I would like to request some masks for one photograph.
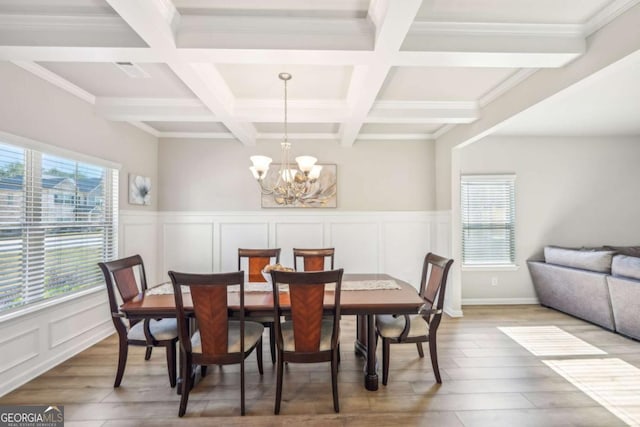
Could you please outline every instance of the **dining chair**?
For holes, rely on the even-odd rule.
[[[303,262],[302,266],[304,271],[318,271],[327,270],[326,265],[326,261],[330,262],[328,270],[334,270],[334,260],[335,248],[305,249],[297,248],[293,248],[294,266],[294,270],[299,271],[297,266],[298,264],[298,258],[302,258]]]
[[[259,322],[245,321],[244,310],[244,272],[209,274],[192,274],[169,271],[174,291],[181,351],[181,371],[183,375],[181,386],[181,398],[179,410],[180,418],[185,414],[188,402],[189,394],[195,383],[195,373],[193,366],[240,364],[241,400],[241,415],[245,415],[245,371],[244,361],[255,348],[260,376],[263,374],[262,357],[262,335],[264,328]],[[190,315],[185,311],[182,292],[182,286],[188,287],[193,305],[193,314],[198,326],[198,330],[191,336],[190,329]],[[231,311],[228,305],[228,287],[239,284],[239,299],[238,320],[231,320]]]
[[[437,358],[436,333],[442,317],[447,278],[453,260],[436,255],[428,252],[424,259],[419,294],[425,302],[418,314],[410,315],[376,315],[376,339],[379,335],[382,339],[383,367],[383,385],[387,384],[389,374],[390,344],[403,343],[416,343],[419,357],[424,357],[422,342],[428,342],[433,370],[437,383],[442,383]]]
[[[280,248],[260,249],[248,249],[238,248],[238,271],[243,270],[243,261],[245,261],[248,280],[250,282],[267,282],[267,279],[262,275],[262,271],[266,265],[279,263],[281,250]],[[275,335],[273,325],[274,320],[272,316],[257,316],[250,319],[260,323],[269,329],[270,350],[272,363],[275,363],[276,358]]]
[[[340,300],[343,269],[317,272],[294,272],[272,271],[274,310],[277,350],[277,373],[276,396],[274,413],[279,415],[282,395],[284,363],[307,363],[330,362],[334,410],[339,413],[338,388],[337,380],[340,325]],[[332,297],[332,301],[325,301],[325,288],[326,284],[335,284],[335,291],[326,293]],[[280,284],[288,284],[288,293],[279,293]],[[282,321],[284,314],[289,316],[290,320]]]
[[[138,255],[107,262],[97,263],[104,274],[112,320],[119,338],[119,354],[118,365],[114,387],[120,386],[125,369],[129,345],[146,346],[145,361],[150,359],[153,347],[165,347],[169,378],[171,387],[176,386],[176,344],[178,340],[178,332],[176,319],[159,319],[129,320],[120,312],[114,288],[117,289],[122,303],[128,302],[147,289],[146,275],[142,258]]]

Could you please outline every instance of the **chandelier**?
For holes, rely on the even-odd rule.
[[[335,183],[325,188],[319,179],[322,171],[322,166],[316,165],[317,159],[311,156],[303,155],[295,158],[296,165],[291,160],[291,144],[288,140],[287,82],[293,77],[288,73],[280,73],[278,77],[284,82],[284,137],[281,143],[281,162],[277,173],[268,174],[272,158],[260,155],[251,156],[250,159],[253,164],[249,169],[259,184],[262,194],[271,196],[277,205],[286,206],[293,206],[318,207],[324,205],[329,199],[335,195]]]

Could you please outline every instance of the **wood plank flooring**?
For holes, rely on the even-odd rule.
[[[605,357],[618,358],[640,369],[640,343],[555,311],[537,306],[485,306],[464,308],[465,317],[456,319],[444,317],[438,333],[439,359],[443,383],[439,385],[435,382],[428,354],[420,360],[414,345],[392,345],[389,385],[374,392],[365,391],[363,383],[363,360],[354,356],[355,318],[344,315],[342,322],[342,361],[339,374],[340,414],[333,413],[329,364],[289,365],[285,372],[281,414],[274,417],[275,370],[270,363],[268,337],[265,333],[264,358],[266,371],[262,377],[258,374],[254,355],[247,360],[247,416],[239,417],[239,370],[238,366],[210,367],[208,375],[191,392],[186,417],[178,419],[179,396],[169,387],[163,351],[156,348],[150,361],[144,361],[142,348],[131,348],[127,367],[121,388],[112,388],[117,362],[117,341],[115,336],[106,339],[0,399],[0,404],[64,404],[66,427],[218,425],[267,426],[293,425],[318,426],[396,426],[401,425],[476,426],[623,426],[627,424],[545,364],[543,360],[554,357],[536,357],[497,328],[501,326],[538,326],[553,325],[605,351]]]

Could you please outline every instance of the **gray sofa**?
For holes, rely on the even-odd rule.
[[[528,266],[539,301],[544,306],[553,308],[632,338],[640,340],[640,311],[638,307],[640,303],[640,247],[605,247],[594,249],[577,249],[548,246],[544,248],[544,260],[528,260]]]

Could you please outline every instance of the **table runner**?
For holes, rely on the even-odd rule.
[[[361,281],[342,281],[342,291],[378,290],[397,290],[402,288],[393,280],[365,280]],[[245,284],[245,292],[272,292],[272,287],[271,283],[249,282]],[[173,294],[173,288],[171,283],[165,283],[147,290],[147,295],[168,295]],[[239,292],[239,285],[229,287],[229,292]],[[335,283],[326,284],[326,290],[335,290]],[[288,291],[288,285],[280,285],[280,290],[284,292]],[[189,293],[188,288],[182,292]]]

